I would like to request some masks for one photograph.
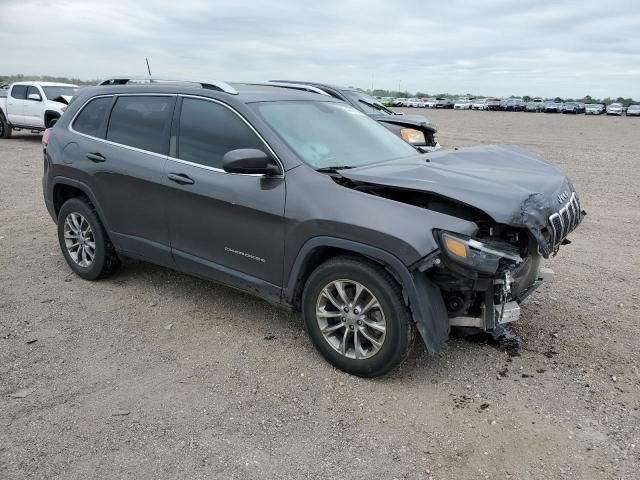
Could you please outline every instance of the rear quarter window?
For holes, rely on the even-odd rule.
[[[96,137],[102,137],[104,132],[102,128],[105,124],[108,117],[109,111],[113,98],[111,97],[100,97],[92,100],[86,104],[74,121],[72,127],[77,132]]]
[[[162,154],[167,154],[170,122],[173,114],[174,97],[164,96],[123,96],[118,98],[112,110],[107,131],[107,140],[151,152]]]

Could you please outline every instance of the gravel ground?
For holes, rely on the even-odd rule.
[[[0,478],[76,479],[133,478],[254,478],[563,479],[635,479],[640,468],[640,342],[638,338],[640,263],[635,244],[639,231],[640,119],[492,112],[424,110],[440,129],[439,141],[447,147],[489,143],[515,143],[540,153],[567,171],[581,195],[589,216],[556,258],[546,263],[557,272],[554,283],[544,286],[526,302],[516,332],[528,342],[517,356],[483,342],[452,339],[448,351],[432,359],[419,344],[404,366],[382,379],[362,380],[335,370],[316,354],[298,317],[276,309],[247,295],[152,265],[130,262],[110,279],[92,284],[73,276],[58,249],[55,228],[44,207],[41,190],[42,165],[39,136],[24,134],[0,143]]]

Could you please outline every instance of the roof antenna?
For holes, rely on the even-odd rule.
[[[152,76],[149,64],[148,58],[145,58],[146,63],[148,71],[149,76]]]

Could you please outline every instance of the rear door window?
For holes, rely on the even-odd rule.
[[[109,114],[109,109],[113,100],[113,97],[102,97],[91,100],[82,110],[75,120],[72,127],[77,132],[96,137],[104,137],[104,126]]]
[[[12,88],[11,93],[11,97],[22,100],[26,99],[26,95],[27,87],[26,85],[16,85]]]
[[[245,148],[265,149],[264,143],[260,139],[244,121],[228,108],[214,102],[190,98],[184,98],[180,115],[177,149],[177,157],[183,160],[214,168],[222,169],[222,161],[225,154],[231,150]]]
[[[169,139],[169,131],[171,119],[173,113],[174,97],[166,96],[121,96],[117,100],[111,114],[107,131],[107,140],[154,153],[167,154]]]

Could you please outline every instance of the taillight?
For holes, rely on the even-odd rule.
[[[51,131],[50,129],[46,129],[43,134],[42,139],[42,144],[46,147],[48,144],[50,137]]]

